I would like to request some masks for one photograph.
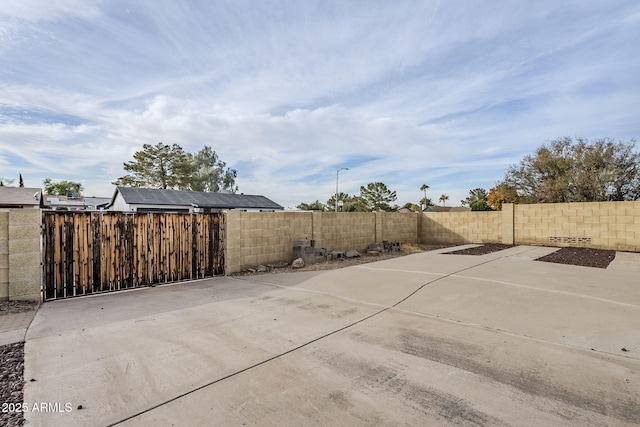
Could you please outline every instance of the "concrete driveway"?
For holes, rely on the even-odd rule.
[[[619,254],[607,270],[532,261],[555,249],[521,246],[482,256],[449,255],[434,251],[332,271],[227,277],[43,304],[27,333],[24,400],[30,408],[25,415],[29,426],[48,426],[353,425],[607,426],[640,424],[640,254]]]

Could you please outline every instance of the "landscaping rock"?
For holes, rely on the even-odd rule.
[[[304,260],[301,258],[296,258],[292,263],[292,268],[301,268],[305,266]]]
[[[256,269],[257,272],[265,272],[269,271],[268,267],[264,265],[258,265]]]
[[[361,256],[361,255],[358,251],[354,250],[350,250],[346,252],[345,255],[346,258],[356,258]]]
[[[272,268],[284,268],[288,266],[289,264],[285,261],[277,261],[279,262],[271,263],[267,264],[267,267]]]

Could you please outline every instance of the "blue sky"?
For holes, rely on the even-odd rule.
[[[640,137],[640,4],[636,1],[457,0],[437,1],[231,1],[2,0],[0,18],[0,177],[16,179],[22,174],[26,186],[41,187],[43,179],[82,181],[86,195],[112,196],[111,181],[125,174],[122,166],[146,143],[176,143],[192,153],[209,144],[229,166],[236,168],[241,193],[262,194],[291,209],[300,202],[325,201],[335,192],[336,169],[349,167],[340,173],[340,191],[358,195],[360,186],[380,180],[398,194],[397,204],[419,201],[423,182],[431,187],[426,194],[436,202],[442,193],[449,195],[448,205],[457,205],[473,187],[490,188],[502,179],[506,170],[542,144],[563,136],[625,140]]]

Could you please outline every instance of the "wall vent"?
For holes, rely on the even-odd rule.
[[[549,243],[560,244],[592,244],[592,237],[578,237],[556,236],[550,236],[549,239]]]

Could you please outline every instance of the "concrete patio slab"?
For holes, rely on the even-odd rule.
[[[19,313],[8,314],[0,316],[0,346],[14,343],[24,341],[27,330],[36,313],[35,309]]]
[[[521,246],[482,256],[452,255],[434,251],[339,270],[217,278],[123,293],[43,304],[29,329],[25,349],[25,403],[32,405],[25,415],[29,426],[264,425],[631,425],[640,423],[640,308],[638,297],[640,259],[634,258],[611,270],[555,265],[526,258],[541,248]]]

